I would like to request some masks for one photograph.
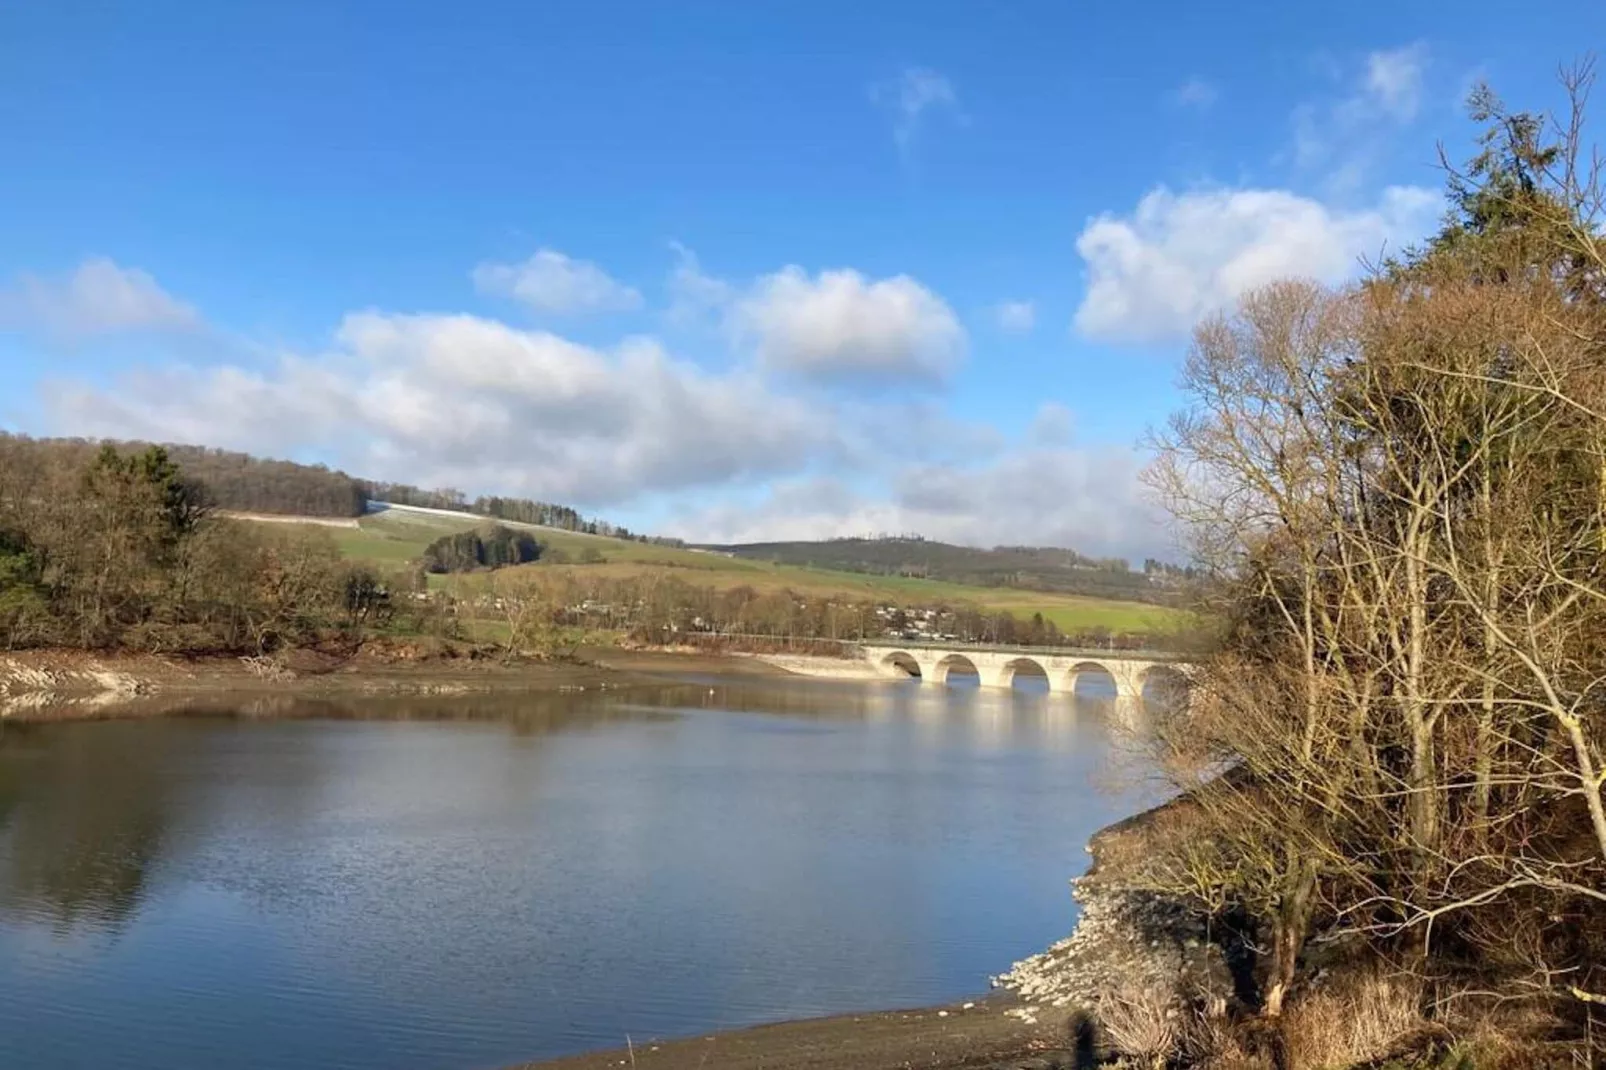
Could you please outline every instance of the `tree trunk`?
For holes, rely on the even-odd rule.
[[[1315,887],[1315,866],[1303,861],[1296,864],[1295,872],[1291,874],[1275,916],[1270,968],[1262,1010],[1267,1017],[1277,1017],[1281,1015],[1307,937],[1312,910]]]
[[[1424,677],[1426,654],[1426,578],[1424,574],[1425,542],[1419,523],[1414,520],[1407,541],[1406,565],[1407,628],[1402,703],[1410,742],[1411,754],[1407,786],[1409,823],[1418,880],[1430,871],[1439,843],[1439,815],[1434,748],[1434,715],[1428,710],[1424,692]]]
[[[1495,749],[1498,744],[1494,729],[1495,707],[1495,683],[1492,664],[1486,665],[1476,729],[1474,771],[1473,817],[1480,830],[1486,822],[1491,802]],[[1488,661],[1498,642],[1493,617],[1499,597],[1500,570],[1491,528],[1486,527],[1484,536],[1483,635],[1483,657]],[[1485,526],[1494,524],[1492,478],[1486,461],[1480,491],[1480,506]]]

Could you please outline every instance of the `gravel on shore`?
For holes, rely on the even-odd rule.
[[[1082,910],[1073,934],[1044,951],[1019,962],[994,982],[1000,987],[1018,995],[1029,1006],[1095,1009],[1103,993],[1141,988],[1173,991],[1191,968],[1202,946],[1193,931],[1197,923],[1164,901],[1144,893],[1111,886],[1095,877],[1072,882]]]

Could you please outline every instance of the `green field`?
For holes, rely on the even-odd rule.
[[[528,568],[571,568],[618,578],[666,568],[686,582],[726,589],[747,585],[761,591],[787,590],[816,596],[875,600],[911,606],[967,603],[988,611],[1004,611],[1024,620],[1039,612],[1067,633],[1103,627],[1115,632],[1146,633],[1176,629],[1182,620],[1179,612],[1154,605],[1000,587],[978,587],[938,581],[807,568],[545,528],[532,528],[548,552],[560,551],[570,564],[541,563]],[[484,520],[394,511],[363,517],[358,528],[329,529],[345,557],[383,566],[396,566],[418,557],[429,543],[445,534],[466,530]],[[578,564],[588,550],[601,557],[601,562]]]

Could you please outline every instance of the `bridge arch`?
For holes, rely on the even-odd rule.
[[[991,686],[1012,688],[1018,676],[1043,677],[1052,691],[1052,675],[1045,664],[1036,658],[1025,655],[1008,660],[994,670],[990,678],[984,676],[982,682]]]
[[[879,665],[883,673],[887,676],[919,679],[924,676],[919,662],[913,655],[905,651],[898,650],[887,653],[880,661]]]
[[[1080,660],[1060,674],[1061,690],[1069,694],[1075,694],[1079,681],[1085,680],[1106,682],[1113,696],[1121,692],[1120,681],[1111,666],[1103,662],[1095,660]]]
[[[933,683],[946,684],[951,673],[956,670],[965,674],[975,674],[980,682],[981,674],[977,664],[972,658],[964,654],[953,653],[940,657],[934,664],[930,678]]]

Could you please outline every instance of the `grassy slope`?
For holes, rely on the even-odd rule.
[[[1025,619],[1038,612],[1068,632],[1103,626],[1121,632],[1149,632],[1175,626],[1177,613],[1152,605],[1006,588],[987,588],[920,579],[861,574],[785,565],[541,528],[535,530],[546,547],[564,551],[573,562],[590,547],[606,558],[602,564],[564,566],[544,564],[537,568],[567,567],[614,576],[629,576],[652,568],[670,568],[685,582],[727,589],[746,585],[762,591],[786,589],[819,596],[880,599],[905,604],[970,603],[987,610],[1006,611]],[[418,556],[429,543],[444,534],[467,529],[481,520],[394,511],[363,518],[358,529],[334,529],[330,533],[347,557],[383,565],[399,565]]]

